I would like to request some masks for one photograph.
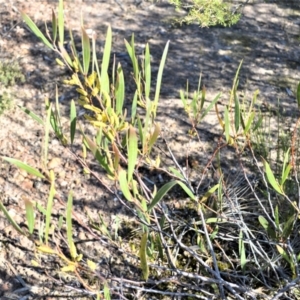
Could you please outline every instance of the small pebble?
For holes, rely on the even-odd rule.
[[[53,169],[59,166],[60,166],[61,162],[61,159],[57,157],[55,157],[49,161],[48,166],[49,169]]]

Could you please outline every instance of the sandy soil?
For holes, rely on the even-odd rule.
[[[150,44],[154,77],[165,45],[170,40],[170,46],[163,82],[158,118],[175,155],[184,164],[187,153],[200,165],[206,165],[217,145],[221,131],[214,113],[210,113],[198,128],[201,141],[190,141],[187,132],[190,127],[179,98],[179,90],[185,87],[188,79],[191,91],[197,88],[200,71],[207,91],[207,103],[221,91],[220,106],[227,104],[233,79],[241,59],[243,64],[240,74],[240,90],[249,98],[255,90],[260,89],[259,101],[267,107],[277,107],[279,98],[280,110],[286,118],[283,127],[289,130],[297,112],[295,89],[300,77],[300,8],[296,1],[288,7],[282,0],[269,3],[261,1],[251,1],[244,7],[241,22],[230,28],[200,28],[196,25],[173,27],[169,20],[174,14],[173,8],[165,1],[154,3],[123,0],[121,6],[112,1],[66,1],[66,11],[70,28],[78,32],[81,12],[87,28],[97,31],[99,54],[102,49],[107,26],[111,24],[113,31],[113,51],[129,77],[130,63],[124,44],[124,38],[129,39],[134,32],[138,53],[143,54],[145,42]],[[67,72],[57,67],[54,61],[54,55],[32,34],[21,20],[19,13],[23,9],[40,27],[51,18],[51,8],[55,8],[55,1],[36,1],[0,0],[0,59],[19,59],[26,77],[26,82],[13,88],[16,104],[27,108],[42,116],[44,112],[44,98],[54,99],[55,87],[57,83],[62,106],[67,112],[70,99],[75,96],[73,92],[62,86],[61,81],[69,76]],[[97,181],[90,176],[84,175],[74,157],[54,139],[50,143],[50,153],[49,166],[56,172],[60,198],[56,199],[54,213],[61,214],[70,188],[74,191],[74,209],[78,219],[76,226],[78,246],[83,254],[98,261],[102,268],[114,276],[121,275],[125,278],[134,280],[138,273],[133,257],[127,265],[119,258],[126,254],[114,244],[108,244],[99,232],[88,231],[87,211],[93,219],[100,213],[112,229],[119,221],[124,224],[130,219],[125,207],[113,199]],[[57,263],[53,257],[46,270],[41,267],[49,257],[41,255],[34,255],[32,242],[26,238],[20,237],[0,213],[0,299],[18,299],[27,294],[31,300],[39,296],[49,300],[58,295],[63,299],[77,299],[76,292],[80,293],[82,287],[75,277],[57,277]],[[40,160],[43,147],[43,128],[24,114],[17,106],[0,117],[0,155],[16,158],[40,168]],[[0,168],[0,187],[3,203],[20,224],[24,223],[24,199],[28,198],[46,204],[49,186],[1,161]],[[225,165],[230,172],[237,167],[228,151]],[[33,290],[17,292],[23,286],[21,279]],[[39,260],[40,266],[32,267],[31,259]],[[129,106],[131,102],[129,89],[127,99]]]

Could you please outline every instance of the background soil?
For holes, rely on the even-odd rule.
[[[152,57],[153,73],[155,77],[164,47],[169,39],[170,45],[164,76],[158,117],[161,122],[165,135],[179,160],[184,159],[188,151],[196,158],[198,165],[205,165],[215,148],[220,130],[213,112],[207,116],[199,127],[201,142],[190,142],[187,133],[189,126],[179,98],[179,90],[185,87],[188,79],[191,92],[197,88],[200,71],[207,91],[207,102],[211,101],[221,91],[220,105],[226,104],[234,76],[239,64],[243,60],[240,76],[240,90],[250,98],[255,90],[260,89],[259,101],[269,107],[277,107],[278,103],[286,121],[282,126],[289,131],[298,112],[294,92],[300,77],[300,5],[298,1],[275,1],[267,3],[263,1],[250,1],[244,6],[241,21],[229,28],[201,28],[196,25],[177,27],[172,26],[170,20],[174,15],[174,9],[165,1],[154,3],[123,0],[120,5],[114,1],[76,1],[64,1],[69,25],[79,35],[81,12],[86,27],[96,31],[98,38],[97,48],[101,57],[107,26],[111,24],[113,32],[113,51],[130,79],[131,66],[124,44],[124,37],[128,40],[134,32],[138,53],[143,54],[145,43],[149,42]],[[70,99],[76,95],[60,83],[69,76],[66,71],[59,68],[54,61],[54,55],[32,34],[21,20],[19,12],[23,10],[41,27],[50,20],[52,8],[56,9],[56,1],[4,1],[0,0],[0,59],[19,59],[26,77],[26,83],[13,88],[16,104],[23,106],[42,116],[44,112],[44,99],[48,97],[53,100],[56,83],[59,90],[60,99],[67,112]],[[117,248],[109,248],[105,241],[88,232],[85,226],[88,222],[85,212],[96,218],[98,213],[104,216],[110,227],[114,229],[119,219],[124,225],[130,217],[122,205],[112,199],[98,182],[82,173],[71,155],[53,138],[51,148],[49,165],[58,175],[59,192],[62,198],[55,203],[54,212],[59,214],[70,188],[74,190],[74,209],[78,215],[77,240],[81,242],[81,251],[103,262],[103,270],[109,264],[114,265],[116,270],[111,272],[124,272],[134,279],[138,271],[121,265]],[[46,295],[75,298],[69,291],[80,290],[80,284],[73,278],[58,280],[50,269],[55,269],[55,262],[50,263],[48,272],[40,268],[33,268],[30,261],[33,257],[31,241],[18,236],[1,215],[0,224],[0,299],[18,299],[22,293],[17,294],[16,289],[23,286],[20,282],[20,276],[31,288],[30,297]],[[22,160],[33,166],[39,167],[42,148],[43,129],[16,107],[0,117],[0,154]],[[0,170],[0,187],[3,201],[16,220],[22,223],[23,198],[27,197],[46,203],[48,186],[1,161]],[[237,167],[228,153],[227,168],[231,170]],[[131,101],[129,88],[127,96],[128,105]],[[66,292],[66,283],[69,279],[69,288]],[[235,6],[244,1],[234,1]]]

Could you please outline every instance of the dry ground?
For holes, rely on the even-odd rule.
[[[220,129],[213,112],[206,117],[199,128],[201,142],[190,142],[186,134],[189,128],[178,94],[179,89],[184,88],[188,78],[191,90],[197,87],[200,71],[207,91],[207,100],[211,101],[217,93],[224,92],[219,104],[226,104],[234,75],[240,61],[244,59],[240,80],[240,89],[250,96],[256,89],[260,90],[260,102],[276,108],[278,98],[281,110],[286,117],[285,129],[290,130],[290,120],[296,115],[295,87],[300,77],[300,8],[296,2],[290,6],[276,2],[251,1],[245,6],[240,23],[230,28],[200,28],[195,25],[179,27],[173,27],[168,20],[174,15],[173,8],[164,1],[154,4],[145,1],[138,5],[133,1],[123,0],[122,7],[111,1],[76,1],[65,1],[69,25],[75,31],[79,29],[81,12],[87,28],[93,28],[97,33],[99,54],[103,46],[107,26],[111,24],[113,31],[113,51],[125,70],[130,70],[130,62],[127,56],[123,40],[134,33],[138,52],[142,54],[145,43],[150,44],[155,74],[165,44],[170,39],[170,48],[164,78],[158,118],[178,160],[183,161],[189,151],[199,165],[205,165],[216,147]],[[49,22],[52,8],[56,6],[55,1],[36,1],[0,0],[0,59],[18,59],[26,77],[26,83],[14,87],[15,103],[43,115],[45,97],[54,98],[55,87],[57,83],[61,101],[66,113],[70,99],[75,95],[60,84],[69,75],[55,65],[53,54],[32,34],[21,20],[19,13],[23,9],[41,28],[44,22]],[[98,214],[102,215],[112,229],[119,220],[124,225],[131,218],[125,208],[111,197],[92,177],[84,175],[73,156],[53,138],[50,143],[50,157],[49,166],[59,175],[57,180],[60,198],[55,201],[54,214],[60,214],[70,188],[74,190],[74,209],[78,219],[76,226],[76,241],[81,252],[99,262],[100,267],[116,276],[123,276],[134,281],[139,272],[133,259],[124,264],[121,253],[117,246],[110,244],[98,233],[87,229],[88,220],[86,212],[96,219]],[[30,299],[58,297],[62,299],[76,299],[89,296],[80,294],[82,287],[75,277],[56,276],[57,262],[46,257],[37,257],[47,268],[33,267],[30,261],[34,258],[32,241],[18,235],[0,213],[0,299],[20,299],[29,291],[17,292],[22,286],[21,278],[29,286],[34,288],[30,291]],[[16,107],[0,117],[0,155],[19,159],[39,168],[42,148],[43,129]],[[0,170],[0,188],[3,202],[19,223],[25,222],[22,216],[24,208],[22,199],[27,197],[45,204],[49,186],[1,161]],[[227,167],[230,172],[237,167],[227,152]],[[125,229],[123,239],[128,238]],[[131,100],[128,93],[128,105]]]

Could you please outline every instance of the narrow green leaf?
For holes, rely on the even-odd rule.
[[[128,145],[127,149],[128,153],[128,182],[131,182],[135,167],[136,163],[137,165],[138,149],[138,144],[137,135],[134,127],[130,126],[129,130],[128,131]]]
[[[240,261],[242,270],[244,270],[246,265],[246,258],[245,247],[243,239],[243,233],[241,229],[239,239],[239,249]]]
[[[279,232],[280,229],[280,227],[279,214],[278,205],[276,205],[274,213],[275,217],[275,220],[276,228]]]
[[[53,46],[43,34],[36,25],[30,18],[28,15],[23,12],[21,12],[21,15],[23,19],[29,27],[34,34],[39,38],[40,38],[45,45],[49,48],[53,50],[54,50]]]
[[[119,62],[117,70],[116,93],[115,92],[116,99],[116,113],[119,115],[121,115],[123,111],[123,108],[125,96],[125,87],[124,76],[122,68]]]
[[[24,199],[25,204],[26,216],[27,223],[30,235],[31,234],[32,234],[34,230],[35,219],[34,214],[33,204],[30,200],[26,199]]]
[[[134,41],[134,34],[132,34],[131,40],[131,44],[130,44],[125,40],[124,40],[126,48],[131,60],[133,67],[134,75],[134,79],[135,77],[136,82],[138,82],[139,70],[138,62],[136,57]]]
[[[162,261],[164,258],[164,251],[161,239],[159,235],[157,233],[156,238],[156,245],[158,249],[158,256]],[[163,228],[163,225],[161,225],[161,228]],[[165,219],[163,216],[162,219]]]
[[[107,300],[111,300],[110,291],[110,290],[107,284],[105,282],[103,291],[104,295],[104,299]],[[99,295],[99,300],[100,300],[100,296]]]
[[[46,103],[46,113],[47,111],[45,126],[44,146],[43,148],[44,152],[43,161],[44,159],[44,165],[47,165],[48,159],[48,155],[49,137],[50,128],[51,122],[51,118],[54,123],[52,126],[55,132],[57,132],[56,129],[57,126],[58,128],[55,117],[53,116],[52,107],[52,103],[48,103],[50,102]],[[57,91],[57,86],[56,88],[56,93]]]
[[[144,69],[145,77],[145,97],[148,98],[150,97],[151,79],[151,59],[150,54],[149,45],[147,42],[145,49]]]
[[[154,124],[154,130],[150,137],[148,147],[149,154],[150,153],[153,146],[156,142],[159,136],[161,131],[160,132],[160,128],[159,124],[155,123],[157,124]]]
[[[175,186],[178,182],[179,181],[171,181],[167,183],[159,189],[152,201],[149,205],[148,207],[148,211],[150,211],[158,202],[162,200],[163,197],[167,194],[169,190]]]
[[[269,223],[266,219],[266,218],[260,215],[258,218],[259,222],[263,228],[267,231],[269,226]]]
[[[139,116],[137,116],[137,124],[139,132],[139,137],[142,144],[143,145],[145,140],[143,132],[143,129],[141,120]]]
[[[82,44],[83,62],[83,67],[84,75],[87,75],[89,71],[90,62],[91,58],[90,41],[89,37],[86,32],[84,28],[83,27],[81,28],[82,34]]]
[[[101,68],[101,76],[100,80],[102,89],[109,94],[110,90],[108,74],[108,69],[110,60],[112,41],[112,33],[110,25],[107,30],[106,40],[105,43],[102,61]]]
[[[75,260],[78,255],[77,252],[76,247],[73,240],[73,236],[72,217],[73,200],[73,196],[72,191],[70,191],[68,197],[67,207],[66,214],[66,218],[67,236],[68,246],[69,248],[71,257]]]
[[[230,137],[229,132],[230,134],[230,127],[229,114],[228,109],[229,108],[225,107],[225,113],[224,117],[225,125],[225,132],[226,142],[229,143]]]
[[[14,220],[10,215],[6,208],[3,204],[1,200],[0,202],[0,209],[2,210],[5,215],[7,219],[12,225],[21,235],[25,235],[25,233]]]
[[[253,132],[254,132],[259,128],[261,128],[261,123],[262,125],[263,118],[262,114],[260,114],[257,121],[254,126],[253,128]]]
[[[238,96],[236,94],[236,90],[234,93],[235,106],[234,109],[235,114],[234,119],[235,117],[235,128],[236,134],[239,130],[240,124],[240,115],[241,117],[240,109],[240,105]]]
[[[34,113],[28,109],[24,107],[18,105],[18,107],[28,115],[34,120],[36,121],[43,126],[44,126],[44,121],[38,116]]]
[[[156,110],[157,110],[160,93],[163,72],[166,61],[169,45],[169,41],[168,41],[163,52],[162,58],[160,64],[157,77],[157,81],[155,94],[154,103],[154,118],[156,115]]]
[[[55,44],[57,36],[57,31],[58,25],[56,16],[54,11],[52,8],[52,42]]]
[[[36,206],[36,207],[39,211],[41,213],[45,216],[46,214],[46,209],[42,206],[40,205],[42,204],[36,203],[35,202]]]
[[[184,176],[176,169],[172,167],[169,167],[169,171],[179,178],[184,180]]]
[[[218,100],[221,95],[221,93],[219,93],[209,105],[205,110],[201,116],[201,120],[200,118],[201,121],[207,114],[215,104]]]
[[[286,152],[284,158],[283,166],[282,171],[281,186],[283,186],[288,177],[290,172],[292,168],[292,164],[290,163],[289,162],[289,157],[290,147]]]
[[[291,259],[289,255],[287,253],[281,246],[277,245],[276,246],[276,247],[280,255],[289,263],[291,263]]]
[[[45,229],[45,233],[44,238],[45,236],[45,241],[46,245],[48,244],[49,234],[51,218],[53,204],[53,200],[55,195],[55,188],[54,173],[51,169],[50,172],[50,177],[52,178],[49,195],[48,198],[46,212]]]
[[[59,40],[60,44],[63,45],[64,43],[64,15],[63,0],[59,0],[58,13],[58,22]]]
[[[177,181],[177,184],[181,186],[181,187],[192,200],[196,200],[196,198],[194,194],[192,192],[183,182],[179,181]]]
[[[23,162],[16,159],[11,158],[7,157],[2,157],[2,159],[12,164],[21,169],[26,171],[28,173],[37,177],[44,178],[45,178],[43,174],[42,174],[36,169],[24,163]]]
[[[286,222],[285,222],[282,234],[282,236],[285,240],[289,238],[292,232],[294,226],[295,220],[295,216],[293,215],[292,214]]]
[[[272,171],[267,161],[265,161],[262,157],[264,165],[266,174],[267,176],[268,181],[271,185],[275,191],[282,195],[284,195],[282,188],[276,180]]]
[[[71,143],[72,145],[74,140],[76,129],[76,125],[77,119],[76,108],[74,100],[71,101],[70,110],[70,133]]]
[[[296,97],[297,99],[298,109],[300,109],[300,83],[299,81],[297,88],[297,93]]]
[[[131,114],[132,125],[135,121],[137,109],[137,102],[138,94],[136,90],[135,92],[132,103]]]
[[[219,182],[218,184],[215,185],[207,191],[201,199],[200,202],[202,203],[206,202],[208,198],[210,198],[217,189],[221,186]]]
[[[290,172],[292,169],[292,164],[290,164],[292,163],[288,164],[284,171],[281,182],[281,183],[282,188],[285,182],[289,176]]]
[[[123,194],[128,201],[133,201],[133,198],[130,192],[127,180],[127,175],[125,170],[121,169],[120,171],[119,169],[118,177],[121,190]]]
[[[241,61],[238,68],[236,73],[235,76],[232,87],[231,92],[230,100],[229,103],[229,107],[232,107],[232,100],[233,102],[234,93],[236,92],[238,84],[238,77],[243,61],[242,59]]]
[[[62,43],[58,42],[58,46],[60,51],[61,56],[67,63],[69,67],[74,67],[74,65],[70,56],[64,47]]]
[[[141,240],[140,251],[139,251],[141,263],[141,267],[143,275],[144,280],[146,280],[147,282],[149,275],[149,267],[147,261],[147,254],[146,252],[147,248],[148,234],[149,233],[145,232],[142,237]]]
[[[250,116],[248,118],[247,123],[244,130],[244,131],[245,136],[249,131],[251,127],[253,120],[255,116],[255,112],[251,112]]]

